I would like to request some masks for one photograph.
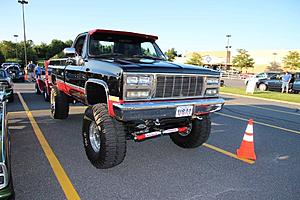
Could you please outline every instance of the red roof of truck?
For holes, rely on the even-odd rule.
[[[93,29],[95,30],[91,30],[87,33],[89,33],[89,35],[93,35],[95,33],[106,33],[122,35],[126,35],[131,36],[138,37],[151,40],[156,40],[159,38],[156,36],[143,34],[131,32],[121,31],[110,30],[100,29]]]

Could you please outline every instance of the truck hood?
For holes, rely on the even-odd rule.
[[[112,62],[117,63],[118,63],[121,68],[122,68],[124,72],[149,73],[168,73],[197,74],[212,75],[216,76],[220,75],[220,72],[206,68],[198,66],[183,64],[178,64],[165,61],[161,60],[143,59],[139,59],[134,61],[129,60],[131,61],[121,59],[117,59]]]

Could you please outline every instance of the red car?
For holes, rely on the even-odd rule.
[[[48,64],[49,66],[49,61],[45,61],[44,66],[45,64],[45,68],[46,69],[42,70],[42,75],[36,79],[35,89],[35,93],[38,94],[43,94],[45,102],[50,100],[51,86],[51,82],[49,82],[49,77],[51,74],[51,68],[49,71]]]

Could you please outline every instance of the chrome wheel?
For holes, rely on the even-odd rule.
[[[267,87],[265,84],[260,84],[259,87],[260,91],[266,91]]]
[[[55,110],[55,98],[54,91],[52,91],[51,94],[50,99],[51,109],[51,113],[54,114]]]
[[[98,127],[95,122],[91,122],[91,123],[89,127],[89,139],[92,147],[95,152],[98,153],[100,150],[101,142],[100,137],[100,133]]]

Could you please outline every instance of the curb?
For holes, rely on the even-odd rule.
[[[270,99],[259,97],[255,97],[244,95],[235,94],[223,92],[220,92],[220,94],[230,95],[232,96],[243,97],[247,98],[256,99],[268,101],[280,103],[283,103],[293,105],[300,106],[300,103],[291,102],[278,100]]]

